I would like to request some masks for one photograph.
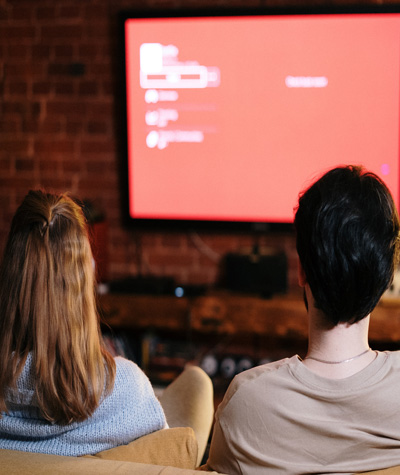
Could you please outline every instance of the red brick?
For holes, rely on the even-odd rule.
[[[21,190],[22,188],[25,192],[35,186],[41,186],[38,182],[33,179],[33,177],[11,176],[4,178],[0,176],[0,186],[3,191],[9,191],[17,189]]]
[[[94,102],[90,107],[90,116],[95,118],[100,117],[113,117],[114,111],[114,105],[111,101],[105,100],[99,101],[101,100]]]
[[[107,2],[101,2],[103,3],[98,3],[95,8],[89,4],[84,6],[84,16],[91,19],[96,21],[96,22],[100,19],[108,18],[110,15],[109,9],[109,5],[107,5]],[[132,3],[136,3],[134,2],[130,2],[132,8]],[[111,2],[111,6],[112,4],[114,2]]]
[[[60,167],[60,163],[57,161],[52,157],[51,158],[43,157],[38,154],[37,155],[38,165],[39,171],[42,177],[42,173],[44,174],[49,171],[54,174],[58,174]]]
[[[170,248],[175,249],[180,249],[187,248],[186,243],[186,236],[179,233],[163,233],[161,236],[161,243],[162,247]]]
[[[99,160],[88,161],[86,162],[86,166],[85,168],[87,172],[91,175],[97,175],[101,176],[103,174],[115,173],[114,164],[110,164],[109,162],[103,160],[97,159]]]
[[[111,68],[109,63],[96,63],[90,65],[90,73],[97,77],[102,76],[109,76],[111,71]]]
[[[53,62],[48,64],[47,71],[48,71],[48,75],[69,76],[70,66],[68,63],[62,62]]]
[[[152,247],[161,246],[162,233],[160,232],[144,232],[140,233],[136,230],[136,234],[142,246],[147,246]]]
[[[92,120],[87,123],[86,129],[89,134],[94,134],[92,135],[99,134],[106,134],[108,130],[108,126],[106,122],[104,121],[96,121]]]
[[[67,25],[63,24],[65,25],[43,26],[41,29],[41,37],[46,40],[50,39],[52,40],[58,38],[66,38],[75,40],[80,40],[82,36],[82,26],[78,25]]]
[[[73,57],[75,47],[71,44],[64,44],[62,45],[56,45],[55,48],[55,54],[56,58],[69,58]]]
[[[40,186],[43,187],[49,191],[57,192],[62,193],[69,191],[73,192],[72,179],[64,175],[62,178],[57,177],[53,176],[46,177],[42,177],[40,181]]]
[[[82,178],[80,181],[80,188],[90,190],[94,195],[98,197],[110,192],[114,193],[118,184],[118,178],[116,173],[112,170],[105,170],[97,174],[82,174]]]
[[[54,139],[47,139],[41,138],[43,139],[36,139],[34,142],[34,152],[42,154],[45,153],[53,153],[57,154],[64,153],[62,154],[68,153],[73,154],[75,146],[73,139],[64,140]]]
[[[55,114],[55,115],[59,114],[66,115],[76,115],[82,117],[85,113],[87,109],[87,105],[83,102],[74,100],[75,101],[49,101],[47,105],[47,113],[51,115]]]
[[[51,6],[52,7],[46,6],[44,7],[40,7],[36,8],[36,18],[39,20],[51,20],[56,18],[56,11],[55,7]]]
[[[12,9],[12,19],[17,20],[26,20],[31,19],[32,15],[32,9],[27,7],[19,7],[17,6]]]
[[[85,96],[92,96],[98,94],[98,86],[97,82],[93,81],[86,81],[80,83],[78,89],[80,95]]]
[[[10,133],[15,132],[19,132],[21,129],[21,122],[19,118],[15,117],[16,118],[10,118],[10,117],[6,119],[0,119],[0,132]]]
[[[8,57],[11,58],[15,59],[16,58],[20,59],[24,59],[28,57],[28,53],[30,52],[30,49],[28,45],[17,44],[13,44],[8,46],[7,53],[8,51]]]
[[[99,45],[95,44],[79,44],[78,49],[79,57],[87,59],[90,58],[92,59],[97,57],[100,51]]]
[[[13,79],[16,77],[28,77],[32,76],[33,68],[31,64],[18,59],[18,62],[14,61],[10,57],[4,67],[7,79]]]
[[[36,44],[32,45],[32,58],[35,59],[40,59],[49,58],[50,54],[50,48],[48,45],[42,44]]]
[[[179,5],[178,1],[176,0],[148,0],[147,3],[150,8],[162,8],[160,9],[178,7]],[[201,2],[197,0],[194,5],[197,6],[201,6]]]
[[[82,16],[81,8],[78,6],[69,5],[67,6],[61,6],[60,10],[59,11],[59,16],[64,19],[65,18],[70,19],[74,18],[79,20]],[[93,13],[94,8],[92,7],[91,9]],[[98,8],[96,5],[95,9],[97,10]]]
[[[37,119],[33,118],[23,118],[21,129],[23,133],[37,133],[39,129],[39,123]]]
[[[50,94],[51,88],[51,83],[48,81],[38,81],[40,82],[35,82],[32,86],[32,90],[33,94],[46,95]]]
[[[5,7],[2,5],[0,5],[0,21],[5,21],[9,19],[10,15],[10,10]]]
[[[39,117],[41,110],[41,106],[37,101],[31,102],[27,102],[23,100],[15,100],[11,101],[9,100],[2,103],[2,111],[4,115],[11,114],[22,114],[29,117]]]
[[[106,211],[106,215],[109,226],[115,228],[120,227],[123,220],[121,213],[121,209],[120,211],[121,205],[120,200],[118,200],[118,202],[114,205],[109,205],[106,203],[104,207]],[[121,245],[123,244],[118,244]]]
[[[57,82],[54,86],[55,93],[58,95],[72,95],[76,92],[75,91],[74,85],[72,81],[67,81],[63,82]]]
[[[18,82],[12,81],[9,85],[9,87],[8,87],[10,95],[23,95],[27,94],[28,86],[26,82]]]
[[[60,120],[56,119],[47,119],[41,123],[40,126],[40,131],[43,133],[49,133],[53,134],[58,133],[62,131],[62,123]]]
[[[68,119],[65,128],[67,134],[71,134],[74,135],[78,134],[84,130],[84,123],[82,120],[78,121]]]
[[[0,195],[0,209],[5,209],[10,208],[11,204],[10,196],[7,194],[5,195]]]
[[[105,18],[100,18],[93,22],[88,22],[85,26],[85,34],[87,38],[96,38],[96,40],[103,40],[107,39],[108,44],[110,21],[108,17]]]
[[[11,164],[12,162],[10,158],[10,157],[6,158],[0,158],[0,171],[2,171],[4,173],[8,171],[9,173],[11,169]]]
[[[111,79],[112,80],[107,81],[103,81],[103,85],[102,88],[104,92],[104,94],[109,95],[114,94],[115,90],[115,81]]]
[[[19,40],[18,41],[29,39],[33,40],[35,38],[36,32],[35,26],[3,26],[0,29],[0,38],[8,41],[13,40]]]
[[[211,285],[215,283],[217,279],[218,268],[219,267],[215,266],[209,269],[191,270],[189,268],[185,281],[181,282],[182,284],[203,285]]]
[[[25,153],[29,151],[30,146],[29,139],[25,138],[25,139],[10,140],[4,139],[2,140],[1,145],[2,150],[6,152],[15,153]]]
[[[34,161],[33,157],[29,159],[17,159],[15,162],[15,167],[17,172],[32,171],[33,171],[35,167]]]
[[[80,150],[83,155],[88,154],[109,154],[115,152],[116,145],[114,141],[110,140],[105,140],[91,141],[83,140],[81,144]]]
[[[83,165],[81,160],[77,160],[72,157],[69,159],[64,159],[61,164],[63,172],[68,173],[77,173],[82,172],[82,167]]]
[[[147,256],[147,260],[151,266],[160,267],[164,268],[167,267],[176,267],[189,266],[193,264],[194,260],[192,255],[187,255],[180,253],[166,253],[164,249],[163,253],[157,253],[153,252]]]

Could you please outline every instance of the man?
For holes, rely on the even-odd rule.
[[[298,355],[251,369],[238,375],[231,384],[217,412],[209,459],[205,468],[231,474],[251,474],[351,473],[383,468],[400,464],[400,352],[375,352],[368,345],[368,330],[370,314],[391,282],[398,257],[400,224],[394,202],[385,184],[375,175],[367,172],[360,167],[349,166],[332,169],[301,195],[295,217],[296,243],[299,260],[299,284],[303,287],[309,322],[309,342],[307,354],[303,360]]]

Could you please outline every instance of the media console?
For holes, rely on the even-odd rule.
[[[223,291],[210,293],[204,296],[190,297],[114,294],[99,295],[99,306],[103,323],[115,332],[130,333],[140,340],[140,364],[154,382],[167,382],[175,377],[187,362],[209,366],[205,369],[213,376],[216,392],[223,393],[232,376],[244,365],[250,366],[296,354],[304,356],[307,349],[307,336],[308,324],[306,310],[300,293],[276,296],[270,299],[263,299],[255,296],[235,294]],[[393,350],[400,348],[400,299],[382,300],[371,315],[370,341],[372,348]]]

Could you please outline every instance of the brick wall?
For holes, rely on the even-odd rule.
[[[347,4],[344,0],[333,2],[297,0],[288,1],[248,0],[130,0],[0,0],[0,252],[3,249],[11,217],[28,189],[38,187],[59,191],[68,191],[82,199],[88,199],[105,212],[108,229],[108,276],[113,279],[142,271],[159,275],[173,275],[179,283],[213,283],[218,279],[223,254],[253,245],[254,237],[249,234],[207,233],[141,232],[129,231],[123,227],[121,218],[118,140],[118,107],[115,99],[118,88],[117,66],[115,56],[117,36],[116,27],[117,12],[122,9],[138,7],[164,8],[197,7],[266,6],[310,4]],[[289,281],[291,288],[296,286],[296,260],[292,235],[264,235],[260,244],[286,251],[289,259]],[[366,3],[391,3],[395,2],[371,1]]]

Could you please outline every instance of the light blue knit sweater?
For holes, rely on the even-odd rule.
[[[33,358],[29,357],[17,385],[17,391],[9,391],[8,406],[10,410],[8,414],[2,414],[0,421],[0,448],[33,452],[73,456],[92,454],[124,444],[144,435],[166,427],[166,422],[163,410],[155,396],[149,380],[136,364],[123,358],[116,357],[116,376],[114,388],[112,394],[105,398],[90,418],[85,421],[64,426],[49,423],[42,418],[35,403],[31,365]]]

